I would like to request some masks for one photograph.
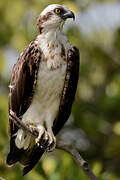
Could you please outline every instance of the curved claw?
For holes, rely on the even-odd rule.
[[[56,140],[55,136],[52,136],[52,142],[47,149],[48,152],[51,152],[55,149],[56,145]]]
[[[39,133],[38,137],[35,139],[35,144],[36,142],[37,146],[39,146],[43,149],[49,151],[53,151],[55,149],[56,143],[56,139],[52,132],[50,132],[46,131],[44,127],[42,126],[40,126],[37,128],[36,129]]]

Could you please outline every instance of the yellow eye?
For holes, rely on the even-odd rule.
[[[57,8],[56,10],[55,8],[55,12],[58,14],[60,14],[61,10]]]

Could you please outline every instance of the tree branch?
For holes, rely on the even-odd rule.
[[[60,149],[65,151],[72,155],[73,158],[78,165],[84,172],[89,179],[92,180],[98,180],[97,177],[96,177],[91,169],[88,164],[82,157],[78,151],[72,146],[65,142],[61,140],[59,140],[58,142],[57,140],[56,149]]]
[[[82,157],[76,149],[72,146],[65,142],[61,140],[59,140],[58,142],[57,140],[56,149],[60,149],[65,151],[72,155],[73,158],[78,165],[83,171],[86,175],[87,177],[88,175],[89,180],[98,180],[97,177],[96,177],[91,169],[88,164]],[[17,117],[13,111],[10,111],[10,113],[9,117],[13,122],[14,123],[20,128],[26,131],[32,135],[32,136],[37,137],[38,137],[38,132],[34,130],[30,127],[25,124]]]

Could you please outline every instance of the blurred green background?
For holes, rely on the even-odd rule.
[[[49,0],[0,0],[0,176],[6,180],[71,180],[86,180],[88,179],[81,170],[77,166],[70,155],[65,152],[56,149],[53,153],[46,153],[34,169],[29,174],[24,177],[21,176],[22,167],[18,164],[13,167],[7,167],[5,163],[6,157],[9,150],[8,121],[8,88],[13,64],[16,62],[19,55],[23,50],[35,37],[37,33],[36,22],[37,17],[46,6],[52,3],[57,3],[64,4],[76,13],[76,22],[69,21],[65,26],[64,30],[68,36],[70,43],[78,46],[81,53],[81,59],[80,78],[75,101],[73,106],[72,113],[69,120],[59,135],[59,137],[74,145],[88,162],[96,175],[98,176],[100,180],[120,180],[120,2],[116,0],[60,0]]]

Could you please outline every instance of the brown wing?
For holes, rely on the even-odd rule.
[[[73,101],[74,99],[77,87],[78,80],[79,74],[79,50],[74,46],[68,51],[67,68],[66,75],[63,89],[60,102],[59,111],[58,115],[55,121],[54,120],[53,131],[55,135],[60,131],[60,130],[68,119],[70,115]]]
[[[38,69],[39,67],[41,55],[40,50],[39,50],[37,45],[33,41],[25,50],[18,60],[16,64],[14,66],[11,79],[10,86],[9,103],[9,110],[11,110],[15,113],[17,117],[21,118],[21,117],[26,111],[29,107],[31,103],[33,95],[37,80]],[[16,131],[17,130],[16,127],[10,119],[10,134],[13,135]]]
[[[21,117],[26,111],[29,107],[31,103],[33,95],[37,80],[37,76],[40,62],[41,57],[41,53],[40,50],[37,45],[33,41],[25,50],[18,60],[16,64],[13,69],[10,85],[9,104],[9,113],[11,109],[14,113],[15,113],[17,117],[21,118]],[[15,138],[14,134],[17,132],[18,128],[13,122],[11,118],[9,121],[10,142],[10,152],[8,155],[7,160],[7,164],[10,165],[11,165],[17,162],[17,161],[21,161],[21,159],[23,159],[23,163],[25,162],[25,158],[28,159],[28,156],[25,156],[24,151],[23,149],[18,149],[15,145],[15,141],[14,143]],[[22,156],[23,154],[23,158]]]

